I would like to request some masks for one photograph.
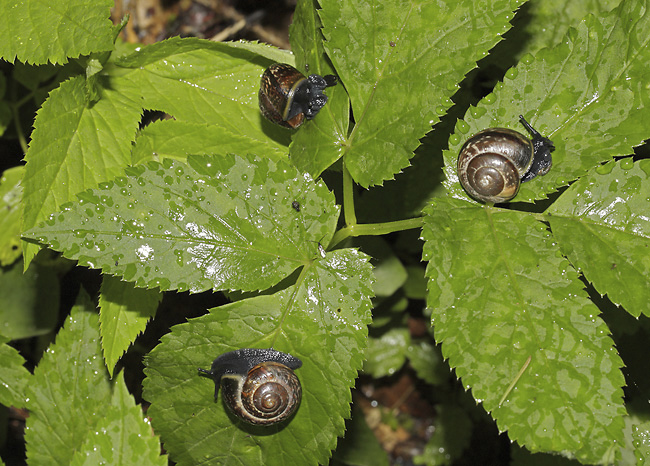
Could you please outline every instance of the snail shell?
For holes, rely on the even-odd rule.
[[[302,392],[301,385],[293,370],[301,367],[302,362],[291,355],[270,349],[242,349],[223,354],[215,359],[210,371],[199,369],[202,373],[210,375],[215,383],[215,400],[221,388],[224,403],[237,417],[248,423],[258,425],[268,425],[278,423],[290,417],[299,408]]]
[[[282,126],[295,129],[299,127],[305,119],[312,120],[326,103],[328,98],[323,92],[326,88],[337,84],[337,78],[332,75],[322,76],[313,74],[306,77],[290,64],[273,64],[265,70],[261,79],[259,95],[259,107],[263,115],[272,122]]]
[[[478,132],[467,140],[460,151],[457,167],[460,182],[471,197],[480,201],[496,203],[509,201],[516,196],[521,182],[529,181],[536,176],[548,173],[552,164],[551,153],[554,149],[553,143],[535,130],[520,115],[520,120],[533,136],[532,141],[517,131],[505,128],[491,128]]]

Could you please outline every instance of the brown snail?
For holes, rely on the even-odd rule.
[[[321,76],[314,74],[305,77],[302,73],[292,66],[287,64],[273,64],[265,70],[262,76],[259,94],[259,107],[263,115],[272,122],[288,128],[298,128],[306,119],[310,120],[314,118],[327,101],[327,97],[323,92],[325,88],[337,85],[337,78],[332,75]]]
[[[298,369],[302,364],[301,360],[291,355],[271,349],[258,349],[246,348],[222,354],[213,361],[211,370],[199,369],[201,373],[209,375],[215,381],[215,400],[221,387],[223,401],[237,417],[248,423],[258,425],[268,425],[278,423],[287,419],[297,410],[301,400],[302,391],[300,383],[293,370]]]
[[[552,163],[551,153],[555,148],[553,143],[538,132],[520,115],[519,120],[532,136],[532,141],[517,131],[505,128],[491,128],[478,132],[467,140],[461,149],[457,166],[459,178],[462,186],[470,196],[479,201],[496,203],[509,201],[516,196],[521,182],[527,182],[539,175],[545,175],[550,170]]]

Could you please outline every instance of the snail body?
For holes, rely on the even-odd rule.
[[[291,65],[280,63],[269,66],[262,75],[259,94],[259,107],[263,115],[272,122],[288,128],[298,128],[304,121],[313,119],[329,99],[323,92],[325,88],[337,85],[337,78],[332,75],[323,76],[312,74],[307,77]]]
[[[302,391],[300,383],[293,370],[298,369],[303,364],[297,357],[271,349],[256,349],[246,348],[222,354],[214,360],[210,371],[199,368],[199,371],[212,377],[215,383],[215,400],[221,388],[224,403],[237,417],[250,424],[261,425],[268,425],[277,423],[287,419],[297,410],[301,400]]]
[[[527,182],[539,175],[545,175],[550,170],[552,163],[551,153],[554,149],[553,143],[538,132],[520,115],[520,121],[532,136],[532,140],[518,132],[507,128],[491,128],[478,132],[467,140],[460,151],[457,168],[460,182],[469,195],[479,201],[496,203],[509,201],[516,196],[521,182]]]

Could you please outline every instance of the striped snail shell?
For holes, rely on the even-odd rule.
[[[479,201],[492,203],[507,202],[516,196],[521,182],[527,182],[539,175],[545,175],[550,170],[552,163],[551,153],[555,148],[552,141],[542,136],[520,114],[520,121],[533,136],[532,140],[518,132],[507,128],[491,128],[478,132],[467,140],[460,151],[457,167],[460,182],[469,195]]]
[[[199,369],[199,371],[212,377],[215,383],[215,400],[221,388],[224,402],[234,415],[247,423],[257,425],[270,425],[284,421],[294,414],[300,404],[302,392],[301,385],[293,370],[300,368],[302,363],[297,357],[271,349],[255,349],[247,348],[225,353],[215,359],[210,370]]]
[[[313,74],[306,77],[299,71],[291,65],[281,63],[272,65],[265,70],[261,79],[259,94],[259,107],[263,115],[272,122],[285,127],[294,129],[299,127],[305,119],[312,120],[327,102],[327,97],[323,92],[325,88],[337,85],[337,78],[332,75],[322,76]]]

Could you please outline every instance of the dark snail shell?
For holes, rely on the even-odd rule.
[[[550,170],[552,163],[551,153],[554,149],[553,143],[539,134],[521,115],[519,120],[533,136],[532,141],[517,131],[505,128],[490,128],[475,134],[466,141],[460,151],[457,168],[460,182],[469,195],[479,201],[496,203],[509,201],[516,196],[521,182],[526,182],[538,175],[545,175]]]
[[[328,98],[323,92],[326,88],[337,84],[337,78],[332,75],[322,76],[313,74],[306,77],[290,64],[273,64],[265,70],[261,79],[259,96],[259,107],[263,115],[272,122],[288,128],[298,128],[307,119],[313,119],[326,103]]]
[[[301,400],[302,391],[300,383],[293,370],[301,367],[302,362],[291,355],[270,349],[242,349],[223,354],[215,359],[210,371],[199,369],[202,373],[210,375],[215,383],[215,400],[221,388],[224,403],[237,417],[248,423],[258,425],[268,425],[278,423],[289,418],[297,410]]]

